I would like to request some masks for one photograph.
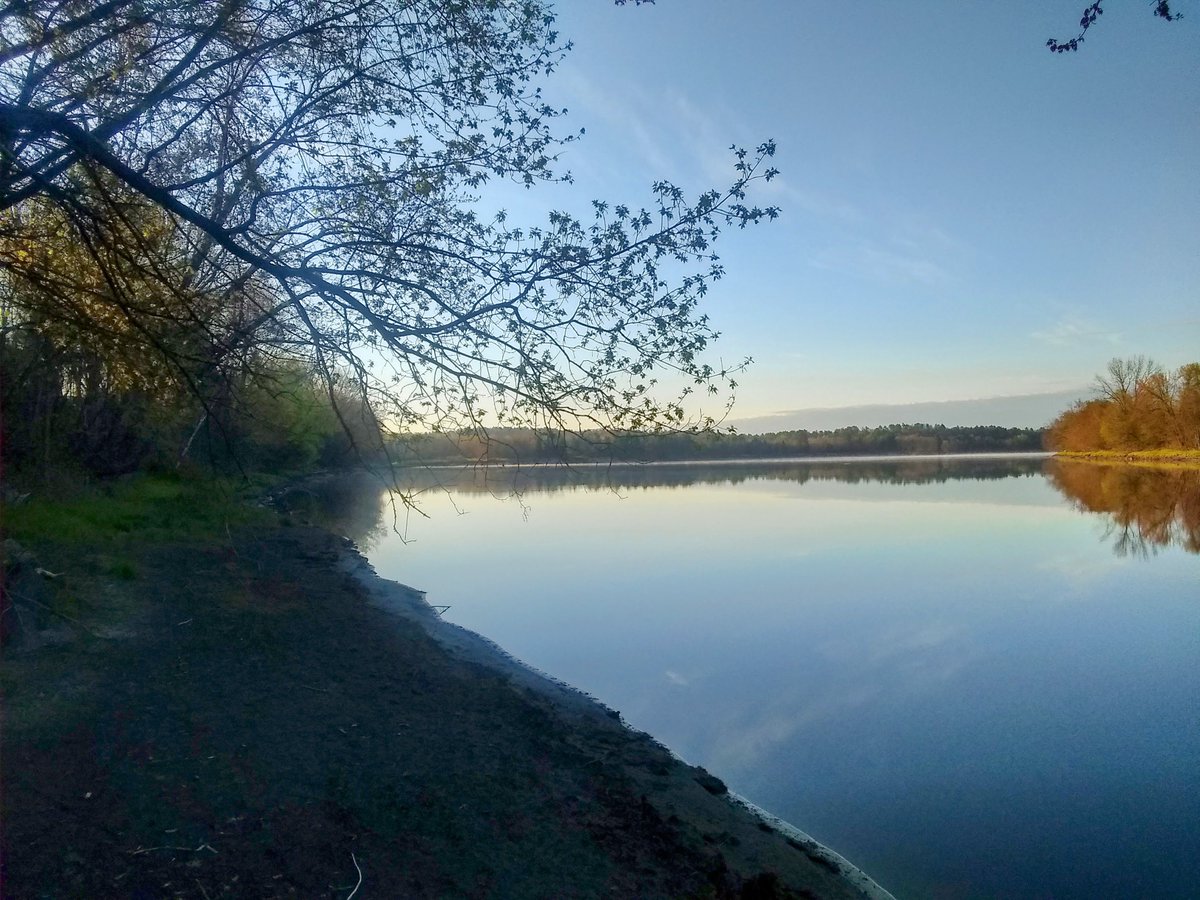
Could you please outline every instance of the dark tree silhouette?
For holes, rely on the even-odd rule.
[[[570,178],[556,168],[557,153],[574,136],[556,131],[563,111],[545,100],[540,85],[571,46],[560,41],[549,6],[538,0],[116,0],[93,3],[26,0],[0,7],[0,236],[6,257],[0,287],[15,318],[37,328],[73,323],[84,334],[91,326],[189,375],[248,359],[265,344],[306,358],[332,382],[349,374],[381,420],[402,427],[460,427],[490,423],[539,426],[682,427],[692,421],[684,396],[731,387],[733,368],[710,366],[704,352],[715,334],[698,303],[722,270],[712,247],[722,229],[774,218],[778,210],[747,205],[747,188],[772,176],[773,143],[733,152],[729,185],[690,197],[670,182],[656,182],[645,205],[595,201],[585,221],[559,210],[531,228],[477,212],[476,197],[487,182],[503,178],[527,186]],[[30,254],[48,232],[71,254]],[[677,387],[661,397],[656,378],[673,371]]]
[[[1079,34],[1070,39],[1063,41],[1053,38],[1049,38],[1046,43],[1050,51],[1056,53],[1075,52],[1084,41],[1087,31],[1096,24],[1103,12],[1102,0],[1097,0],[1084,9],[1079,25],[1080,29]],[[1182,14],[1171,10],[1169,0],[1153,0],[1153,15],[1167,21],[1175,21],[1182,18]]]

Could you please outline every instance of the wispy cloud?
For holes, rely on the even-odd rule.
[[[761,193],[768,203],[784,207],[786,212],[797,210],[820,219],[831,221],[844,225],[857,226],[862,225],[866,220],[866,216],[855,204],[848,200],[831,196],[819,190],[799,186],[784,176],[779,176],[761,187]]]
[[[811,256],[810,263],[813,267],[870,280],[887,285],[916,285],[931,288],[938,288],[958,283],[973,254],[971,246],[936,223],[921,209],[903,208],[865,216],[851,202],[817,208],[842,226],[832,232],[830,245]]]
[[[921,284],[932,287],[946,285],[954,280],[950,272],[943,264],[928,256],[908,253],[882,245],[874,241],[862,241],[858,243],[829,249],[817,254],[810,263],[816,268],[855,275],[886,283],[904,282]]]
[[[888,230],[890,242],[900,251],[913,254],[936,255],[944,257],[960,256],[969,253],[969,246],[963,241],[916,211],[909,211],[895,217]]]
[[[1052,346],[1073,346],[1090,343],[1115,344],[1120,343],[1122,336],[1120,332],[1104,328],[1101,324],[1072,315],[1062,316],[1054,325],[1032,332],[1031,337],[1036,340]]]
[[[1111,577],[1112,572],[1128,565],[1130,560],[1115,557],[1105,558],[1098,558],[1093,554],[1056,555],[1041,561],[1035,566],[1038,570],[1060,578],[1070,590],[1052,595],[1060,602],[1075,599],[1087,599],[1090,595],[1084,592],[1085,588],[1102,579]]]
[[[845,717],[847,710],[873,706],[882,708],[901,699],[935,692],[977,663],[982,653],[965,627],[952,622],[934,621],[824,644],[819,652],[838,663],[834,669],[848,673],[845,681],[826,683],[817,692],[808,684],[780,687],[761,705],[742,706],[723,715],[715,711],[714,719],[720,726],[720,738],[712,748],[714,768],[727,771],[749,770],[760,766],[765,758],[794,742],[798,733],[824,727],[830,721]]]
[[[770,135],[756,134],[736,109],[707,99],[699,100],[676,87],[649,85],[614,77],[602,85],[578,70],[568,69],[560,73],[559,94],[569,100],[573,122],[580,122],[593,132],[603,130],[619,151],[608,162],[616,172],[628,170],[628,160],[619,159],[622,153],[636,157],[636,169],[652,179],[669,178],[690,191],[727,186],[736,175],[731,145],[751,149]],[[779,192],[777,180],[768,185],[760,185],[756,194],[768,202],[776,202],[767,196]]]
[[[560,90],[571,98],[575,121],[581,120],[594,131],[602,129],[626,151],[639,159],[638,169],[651,178],[680,178],[682,173],[696,178],[728,180],[732,173],[732,157],[725,151],[734,140],[730,135],[737,129],[727,127],[722,114],[705,109],[677,91],[645,86],[631,81],[601,87],[587,76],[575,70],[566,70],[560,77]]]
[[[647,171],[657,178],[672,168],[672,161],[664,143],[659,139],[651,125],[653,119],[647,114],[643,91],[635,86],[629,86],[618,94],[603,90],[590,78],[575,70],[565,70],[560,76],[560,91],[570,99],[573,121],[582,122],[593,129],[611,130],[640,157]],[[589,159],[588,154],[582,154],[583,159]]]

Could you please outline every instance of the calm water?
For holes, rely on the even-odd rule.
[[[375,524],[381,505],[370,496],[349,525],[382,575],[427,590],[430,603],[450,605],[447,617],[489,637],[518,657],[597,696],[690,761],[707,766],[737,791],[844,854],[899,897],[1200,897],[1200,489],[1200,474],[978,458],[970,460],[526,470],[513,481],[511,472],[437,472],[445,488],[421,495],[427,519],[399,520],[408,542]]]

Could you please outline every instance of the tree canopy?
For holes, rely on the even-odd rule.
[[[1049,450],[1082,451],[1200,450],[1200,363],[1189,363],[1169,373],[1147,357],[1139,356],[1126,359],[1116,358],[1110,361],[1105,373],[1096,378],[1097,397],[1079,403],[1059,416],[1047,430],[1046,444]]]
[[[382,420],[402,428],[521,426],[682,427],[692,423],[685,397],[732,386],[733,371],[708,364],[704,352],[716,334],[698,303],[723,270],[712,248],[721,230],[774,218],[778,210],[746,201],[751,183],[772,178],[773,143],[732,151],[729,184],[690,197],[673,183],[655,182],[645,204],[594,201],[585,220],[558,210],[533,227],[478,210],[479,192],[497,178],[528,186],[570,178],[557,167],[559,151],[577,136],[559,132],[564,111],[545,100],[541,86],[568,50],[541,0],[27,0],[0,8],[0,245],[5,336],[26,332],[89,349],[109,379],[173,385],[211,406],[238,373],[263,368],[263,360],[302,360],[330,386],[347,384]],[[666,370],[679,387],[660,396],[658,373]]]

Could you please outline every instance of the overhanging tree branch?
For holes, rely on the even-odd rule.
[[[1079,33],[1074,37],[1064,41],[1052,37],[1047,40],[1046,45],[1050,51],[1055,53],[1076,52],[1084,41],[1087,31],[1095,25],[1103,14],[1103,0],[1097,0],[1084,9],[1079,23],[1080,29]],[[1182,14],[1171,10],[1170,0],[1153,0],[1153,15],[1166,21],[1176,21],[1183,18]]]
[[[538,0],[329,0],[313,5],[281,0],[114,1],[81,15],[52,0],[32,0],[0,14],[0,210],[13,221],[18,245],[23,210],[61,207],[99,224],[98,234],[136,243],[121,265],[152,265],[155,284],[174,290],[176,321],[209,324],[207,371],[252,353],[259,339],[303,354],[331,380],[340,369],[354,373],[384,421],[479,424],[486,411],[499,425],[600,421],[612,427],[688,424],[681,405],[695,388],[732,388],[731,371],[703,361],[716,332],[699,309],[704,294],[723,272],[712,247],[721,230],[775,218],[778,210],[746,202],[752,184],[773,178],[771,142],[735,153],[729,186],[689,197],[669,182],[654,183],[646,206],[595,202],[590,221],[555,211],[544,224],[521,228],[478,212],[477,192],[498,177],[529,185],[566,179],[554,170],[559,148],[576,137],[554,133],[562,111],[545,102],[540,85],[564,54],[549,9]],[[169,227],[160,241],[140,243],[120,220],[124,195],[159,212]],[[110,283],[108,292],[139,290],[138,278]],[[660,399],[656,371],[679,379]],[[66,291],[77,273],[55,272],[53,282]],[[95,243],[86,249],[101,261],[109,251]],[[125,297],[121,308],[136,314],[141,306]],[[99,189],[107,178],[122,191]],[[43,299],[37,314],[54,316]]]

